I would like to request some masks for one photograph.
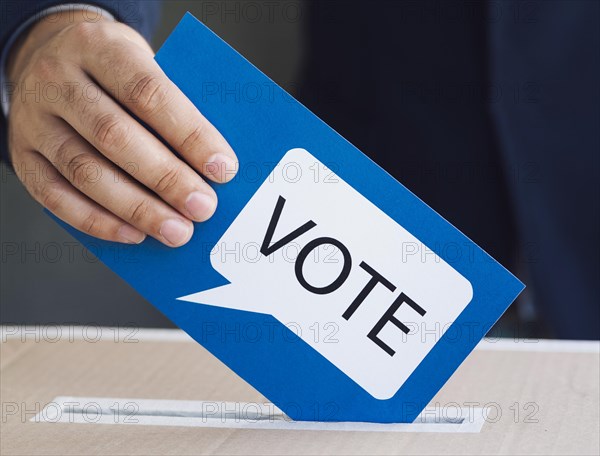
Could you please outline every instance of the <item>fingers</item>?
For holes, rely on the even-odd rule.
[[[51,108],[56,116],[60,116],[105,157],[126,171],[131,173],[133,177],[181,213],[193,220],[201,222],[210,218],[216,209],[217,197],[213,189],[189,166],[169,150],[153,135],[134,119],[110,97],[105,94],[90,102],[83,97],[75,98],[69,102],[58,103]]]
[[[211,217],[217,206],[217,195],[200,174],[216,182],[227,182],[237,171],[237,158],[225,139],[168,78],[153,59],[152,51],[140,35],[125,25],[100,21],[96,23],[80,23],[58,30],[44,42],[40,41],[21,66],[11,74],[23,87],[51,81],[66,88],[55,101],[32,102],[27,98],[15,99],[10,113],[9,136],[11,155],[34,166],[43,165],[56,178],[27,183],[26,176],[19,176],[34,197],[64,221],[89,234],[103,239],[139,243],[147,234],[170,246],[184,245],[193,234],[192,220],[201,222]],[[122,170],[134,179],[127,180]],[[87,175],[90,170],[97,174]]]
[[[61,120],[55,118],[48,120],[47,125],[52,134],[47,136],[41,144],[36,145],[37,149],[46,156],[70,184],[95,202],[140,231],[150,235],[169,246],[178,247],[188,242],[193,232],[193,224],[154,194],[131,179],[108,160],[101,155],[75,131]]]
[[[17,174],[29,192],[36,200],[64,222],[85,233],[97,238],[111,241],[132,244],[139,244],[146,238],[145,234],[117,217],[76,190],[52,165],[49,161],[37,152],[29,151],[18,152],[18,162],[14,162]],[[22,170],[36,170],[36,173],[23,173]]]
[[[120,39],[110,41],[99,48],[99,55],[88,53],[83,56],[82,68],[118,101],[157,132],[162,137],[189,162],[194,169],[216,182],[225,182],[233,178],[237,169],[237,158],[228,143],[218,131],[164,73],[154,59],[152,53],[134,42]]]

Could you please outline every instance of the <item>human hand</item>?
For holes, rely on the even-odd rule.
[[[15,90],[12,95],[8,122],[10,158],[17,175],[34,198],[59,218],[76,228],[97,238],[127,243],[140,243],[148,235],[173,248],[189,242],[193,232],[193,221],[202,222],[211,217],[217,206],[217,195],[199,174],[219,184],[231,180],[237,169],[237,158],[228,143],[217,130],[167,77],[153,59],[154,54],[144,38],[128,26],[105,18],[91,23],[83,10],[73,15],[43,18],[31,28],[22,42],[14,47],[7,68],[7,75]],[[144,122],[181,155],[180,159],[134,116]]]

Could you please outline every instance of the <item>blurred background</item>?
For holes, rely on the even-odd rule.
[[[498,336],[515,337],[598,338],[598,288],[599,186],[598,3],[591,1],[354,1],[242,0],[206,1],[166,1],[153,45],[157,50],[186,11],[192,13],[281,86],[285,88],[517,275],[529,287],[492,331]],[[1,285],[0,320],[1,324],[80,324],[170,327],[171,323],[46,216],[3,163],[0,186]]]

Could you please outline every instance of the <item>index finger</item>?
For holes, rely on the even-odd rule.
[[[147,124],[164,139],[196,170],[215,182],[228,182],[237,172],[237,157],[225,138],[218,131],[166,75],[154,59],[150,51],[127,39],[111,41],[100,46],[97,53],[85,53],[82,64],[84,70],[91,74],[101,86],[130,111]]]

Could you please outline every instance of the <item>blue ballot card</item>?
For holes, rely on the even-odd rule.
[[[105,263],[188,334],[295,420],[393,422],[412,422],[522,290],[523,284],[446,220],[278,86],[190,14],[185,16],[155,57],[165,72],[227,139],[239,157],[239,172],[228,185],[213,185],[220,201],[214,217],[196,226],[191,242],[174,250],[150,238],[140,245],[118,247],[65,227]],[[398,139],[398,157],[402,157],[402,139]]]

